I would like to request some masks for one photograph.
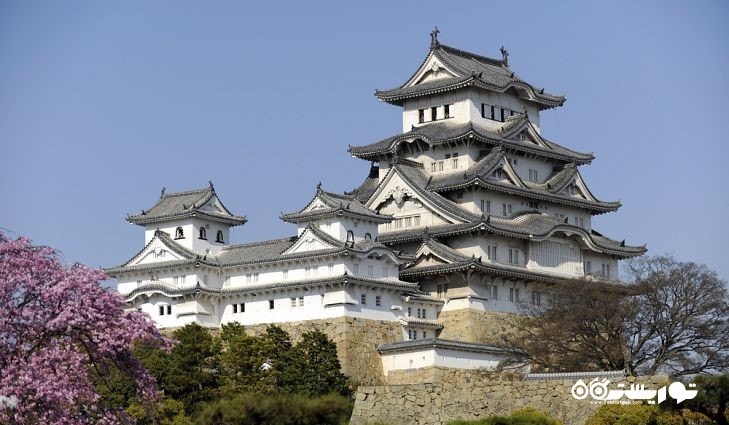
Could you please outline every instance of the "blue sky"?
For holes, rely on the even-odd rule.
[[[281,2],[96,1],[0,2],[0,229],[58,248],[69,262],[79,261],[95,267],[117,265],[138,251],[144,242],[142,229],[125,222],[125,215],[153,206],[163,185],[169,192],[201,187],[211,180],[228,208],[250,219],[231,235],[235,243],[292,235],[294,228],[278,220],[280,213],[299,209],[310,199],[319,180],[330,191],[352,190],[366,175],[370,164],[347,155],[347,145],[364,145],[400,132],[400,109],[377,101],[373,90],[399,86],[418,66],[428,51],[430,30],[438,24],[442,43],[498,58],[502,44],[510,51],[510,65],[522,78],[568,99],[564,107],[542,113],[543,135],[578,151],[594,152],[598,159],[581,170],[593,192],[601,199],[623,201],[620,211],[596,217],[594,227],[608,236],[634,244],[647,243],[650,254],[673,253],[678,259],[706,263],[726,279],[729,273],[725,243],[729,237],[728,138],[729,3],[721,1],[477,2]]]

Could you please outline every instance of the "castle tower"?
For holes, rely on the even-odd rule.
[[[422,290],[445,301],[438,318],[443,327],[441,337],[477,342],[490,342],[498,335],[494,314],[516,312],[519,302],[542,304],[551,287],[567,280],[580,280],[587,284],[619,284],[618,260],[644,254],[645,246],[632,246],[604,236],[593,229],[593,216],[618,210],[620,202],[599,200],[589,189],[578,168],[590,163],[595,156],[566,148],[544,137],[540,129],[540,111],[562,106],[566,98],[546,92],[519,78],[509,66],[507,50],[501,48],[502,59],[493,59],[441,44],[433,32],[430,50],[420,66],[404,84],[396,89],[375,91],[380,100],[402,108],[403,132],[372,144],[348,148],[352,155],[379,165],[352,194],[371,209],[393,216],[392,222],[380,224],[379,241],[416,257],[400,274],[401,278],[419,282]]]

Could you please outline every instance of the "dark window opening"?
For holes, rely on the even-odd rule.
[[[419,109],[419,123],[424,123],[425,121],[425,110],[423,109]]]
[[[370,240],[372,238],[370,233],[365,233],[364,237],[366,240]]]
[[[171,313],[171,305],[167,305],[167,314],[170,315]]]
[[[183,239],[184,237],[183,227],[177,227],[175,233],[175,239]]]
[[[207,240],[206,229],[203,227],[201,227],[199,231],[199,239]]]
[[[159,306],[159,315],[164,315],[164,306]]]
[[[233,304],[233,313],[237,313],[238,311],[238,306],[237,304]]]
[[[274,300],[269,300],[269,309],[274,309]]]
[[[431,107],[431,120],[434,121],[437,119],[437,107]]]
[[[450,112],[450,105],[444,105],[444,118],[449,118],[451,117]]]
[[[218,242],[223,243],[224,241],[223,232],[220,230],[218,230],[216,234],[216,242]]]

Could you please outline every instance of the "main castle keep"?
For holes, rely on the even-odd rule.
[[[212,185],[196,190],[161,194],[156,204],[126,219],[145,228],[145,246],[127,262],[107,270],[131,308],[147,312],[161,329],[194,323],[213,328],[236,321],[254,333],[269,324],[278,324],[295,336],[313,327],[322,330],[335,340],[344,372],[359,383],[382,383],[391,372],[434,366],[458,369],[492,368],[509,353],[492,345],[497,340],[499,316],[516,313],[518,303],[544,303],[552,287],[568,280],[580,280],[586,285],[619,283],[618,260],[643,254],[646,248],[607,237],[593,229],[592,217],[619,209],[620,202],[599,200],[589,189],[578,169],[594,160],[594,155],[575,151],[541,136],[540,111],[561,106],[566,100],[520,79],[509,67],[507,50],[501,49],[501,59],[488,58],[441,44],[434,30],[428,54],[415,72],[401,87],[375,92],[380,100],[402,108],[403,132],[368,145],[348,147],[351,155],[373,163],[362,185],[344,195],[327,191],[319,184],[307,206],[280,217],[297,228],[294,236],[240,245],[230,244],[229,229],[246,223],[246,218],[228,210]]]

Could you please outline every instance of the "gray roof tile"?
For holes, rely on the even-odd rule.
[[[380,223],[389,221],[393,218],[388,215],[382,215],[377,212],[366,207],[354,196],[350,194],[338,194],[331,192],[324,191],[319,184],[315,194],[311,201],[302,209],[297,212],[284,214],[280,217],[284,221],[294,223],[300,223],[326,217],[339,216],[348,216]],[[305,211],[313,202],[318,199],[328,208],[321,208],[309,211]]]
[[[512,117],[502,125],[501,130],[497,131],[474,122],[460,123],[453,123],[446,121],[439,121],[428,123],[401,134],[396,135],[368,145],[356,146],[349,146],[349,153],[362,159],[375,160],[381,155],[390,156],[396,154],[400,143],[420,139],[432,146],[436,146],[457,140],[464,139],[471,135],[478,141],[492,147],[500,145],[503,149],[536,155],[565,162],[574,162],[578,164],[585,164],[591,162],[595,157],[591,154],[578,152],[567,148],[540,136],[535,131],[531,131],[532,136],[539,137],[541,146],[530,141],[519,140],[514,137],[524,131],[529,131],[531,126],[526,117],[522,115]]]
[[[453,90],[468,86],[473,86],[502,93],[511,89],[521,98],[538,104],[541,109],[546,109],[562,105],[565,101],[565,97],[545,93],[543,89],[537,88],[522,80],[501,61],[472,53],[441,44],[434,44],[431,48],[431,52],[448,68],[457,74],[454,78],[444,78],[408,87],[404,85],[394,89],[386,90],[376,90],[376,96],[381,100],[400,106],[406,99]]]
[[[209,187],[195,190],[171,193],[165,193],[164,188],[156,204],[148,210],[143,210],[140,214],[127,216],[127,220],[132,223],[142,225],[164,222],[172,220],[187,218],[195,216],[202,217],[215,221],[222,222],[233,226],[243,224],[247,221],[246,217],[234,215],[227,210],[220,200],[224,213],[200,209],[217,194],[211,182]]]

